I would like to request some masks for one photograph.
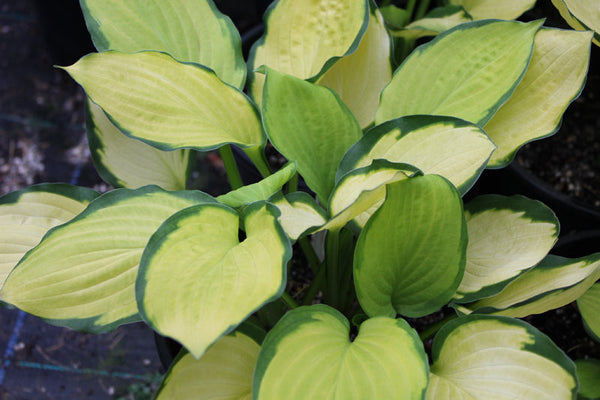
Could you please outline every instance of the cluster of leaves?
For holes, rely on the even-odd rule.
[[[476,399],[593,397],[597,360],[579,361],[579,382],[575,363],[539,331],[517,318],[558,308],[577,299],[590,332],[600,333],[600,252],[572,260],[548,254],[559,235],[559,221],[544,204],[519,196],[484,195],[464,204],[462,198],[485,169],[506,167],[522,144],[554,133],[568,104],[580,93],[586,76],[593,33],[542,27],[543,21],[513,22],[535,1],[454,0],[428,14],[411,0],[405,9],[366,0],[275,1],[265,14],[265,33],[254,45],[245,63],[238,31],[210,0],[80,0],[97,51],[65,69],[86,90],[88,135],[94,162],[103,179],[119,188],[101,195],[89,189],[62,184],[38,185],[0,197],[0,300],[57,325],[89,332],[106,332],[122,324],[143,320],[160,334],[176,339],[184,347],[159,388],[158,399],[208,397],[270,399]],[[216,198],[186,187],[195,153],[217,149],[221,152],[233,190]],[[288,269],[295,245],[303,251],[315,277],[301,293],[286,293]],[[574,28],[593,28],[598,19],[585,0],[554,1]],[[402,317],[422,318],[448,305],[456,310],[455,318],[419,334]],[[230,145],[241,148],[265,179],[243,187]],[[273,174],[265,158],[268,142],[290,162]],[[430,358],[421,341],[436,332]],[[314,195],[296,190],[299,175]],[[413,50],[416,38],[436,37]]]

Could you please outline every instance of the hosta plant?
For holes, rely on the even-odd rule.
[[[405,8],[366,0],[275,1],[264,15],[265,32],[244,61],[239,32],[210,0],[80,0],[84,15],[97,51],[64,69],[87,93],[87,132],[92,156],[101,177],[117,188],[101,195],[89,189],[63,184],[40,184],[0,197],[0,300],[57,325],[88,332],[107,332],[122,324],[141,321],[184,346],[158,390],[158,399],[216,398],[225,399],[571,399],[593,393],[597,362],[580,361],[577,367],[547,336],[518,318],[556,308],[577,300],[591,332],[598,333],[600,253],[568,259],[548,254],[559,236],[559,221],[545,204],[520,196],[484,195],[462,202],[484,169],[505,167],[524,143],[554,134],[569,103],[579,95],[586,77],[593,32],[544,28],[543,21],[519,22],[512,20],[534,5],[532,1],[511,1],[499,8],[494,1],[450,1],[440,9],[428,10],[428,1],[409,1]],[[215,198],[187,185],[196,153],[219,149],[233,190]],[[243,186],[231,148],[240,148],[264,176],[259,182]],[[454,309],[446,319],[419,331],[408,323],[442,310]],[[265,149],[274,149],[287,161],[278,166],[268,164]],[[311,277],[307,283],[292,278],[299,269]],[[422,344],[435,334],[430,353]],[[585,0],[562,3],[586,7]],[[296,191],[300,179],[310,190]],[[579,394],[578,367],[584,384]]]

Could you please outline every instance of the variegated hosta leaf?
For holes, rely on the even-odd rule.
[[[596,283],[581,296],[577,300],[577,304],[587,331],[598,341],[600,341],[600,283]]]
[[[163,150],[190,148],[205,150],[215,149],[226,143],[232,143],[244,147],[261,146],[265,140],[258,111],[250,100],[240,91],[224,83],[210,70],[200,65],[179,63],[165,53],[149,51],[132,54],[108,51],[107,52],[90,54],[65,70],[85,89],[88,96],[105,111],[113,123],[125,133]]]
[[[85,209],[91,200],[97,197],[98,193],[90,189],[64,184],[43,184],[32,186],[26,189],[13,192],[0,197],[0,289],[9,274],[24,255],[28,251],[38,244],[47,231],[56,226],[67,222]]]
[[[355,116],[362,129],[373,123],[378,105],[381,91],[390,81],[392,76],[391,53],[391,42],[382,16],[378,9],[372,8],[370,15],[368,27],[358,47],[355,52],[339,60],[318,80],[318,84],[328,87],[336,91]]]
[[[368,165],[375,159],[384,159],[394,162],[411,164],[428,174],[437,174],[443,176],[454,184],[461,194],[465,194],[482,172],[495,148],[494,144],[479,126],[456,118],[427,115],[401,117],[382,124],[368,131],[345,155],[341,162],[337,175],[339,177],[353,169]]]
[[[461,200],[454,186],[448,180],[436,175],[425,175],[387,185],[387,195],[384,203],[369,220],[359,236],[354,257],[354,279],[358,301],[368,316],[382,315],[391,316],[399,314],[411,317],[420,317],[435,311],[450,300],[462,278],[465,265],[467,238],[466,224]]]
[[[146,322],[162,335],[171,337],[182,343],[195,358],[200,358],[211,345],[224,335],[230,332],[251,314],[264,304],[278,298],[284,290],[286,281],[286,265],[292,254],[290,242],[277,221],[280,212],[274,206],[265,202],[257,202],[246,207],[241,215],[229,207],[219,204],[205,204],[183,210],[167,220],[151,238],[142,257],[136,285],[136,293],[140,313]],[[247,238],[240,243],[238,236],[240,224],[245,230]]]
[[[600,46],[600,8],[596,0],[552,0],[552,2],[559,11],[561,15],[570,26],[578,30],[590,30],[594,31],[594,43]]]
[[[167,2],[162,0],[81,0],[80,4],[93,41],[98,51],[114,50],[126,53],[133,53],[145,50],[152,50],[166,52],[179,61],[199,63],[212,68],[222,80],[238,88],[243,88],[246,76],[246,68],[241,49],[241,40],[238,32],[230,19],[218,11],[212,0],[203,1],[187,0],[171,0]]]
[[[400,37],[413,40],[427,36],[433,36],[450,29],[460,24],[472,21],[474,19],[460,6],[451,5],[434,9],[423,18],[415,21],[399,29],[390,31],[394,37]]]
[[[166,190],[181,190],[185,189],[193,158],[189,149],[176,150],[169,152],[163,151],[125,135],[110,121],[102,109],[88,99],[86,113],[87,136],[94,165],[100,176],[108,183],[116,187],[124,187],[134,189],[150,184],[155,184]]]
[[[433,359],[427,396],[427,400],[506,400],[510,399],[569,400],[574,399],[577,391],[576,371],[573,363],[549,338],[533,327],[522,321],[510,318],[483,316],[465,316],[446,324],[436,336],[433,345]]]
[[[330,218],[326,225],[322,226],[320,230],[335,230],[340,229],[352,220],[361,228],[365,225],[369,218],[381,205],[385,198],[386,184],[403,180],[423,173],[419,169],[407,164],[393,163],[386,160],[373,160],[369,166],[358,168],[346,174],[338,181],[329,201],[328,213]]]
[[[596,359],[580,359],[575,361],[575,364],[577,368],[577,374],[579,381],[579,395],[578,399],[584,400],[589,399],[593,400],[600,399],[600,360]]]
[[[559,223],[554,213],[541,202],[518,196],[507,197],[496,195],[485,195],[476,198],[466,205],[465,210],[469,240],[467,251],[467,262],[463,279],[454,297],[455,301],[462,303],[470,302],[499,293],[511,280],[538,263],[545,257],[555,244],[559,233]]]
[[[258,357],[262,340],[254,335],[243,330],[243,328],[223,337],[211,347],[201,359],[197,360],[189,353],[184,351],[176,358],[166,375],[156,395],[155,400],[190,400],[205,399],[236,400],[251,400],[251,395],[253,374]]]
[[[505,287],[503,291],[496,295],[476,302],[467,306],[467,309],[480,313],[510,316],[520,318],[533,314],[537,314],[561,307],[574,301],[586,292],[600,277],[600,252],[591,255],[575,259],[569,259],[552,255],[548,255],[540,264],[524,273]]]
[[[284,195],[280,191],[268,200],[278,208],[281,214],[278,219],[282,227],[291,240],[296,240],[313,229],[319,227],[326,223],[326,213],[309,194],[302,192],[296,192]]]
[[[136,190],[118,189],[107,193],[97,198],[79,215],[67,223],[50,230],[38,246],[26,254],[9,276],[0,292],[0,300],[13,305],[29,313],[45,319],[50,323],[90,332],[104,332],[124,323],[139,320],[135,297],[134,285],[141,256],[148,239],[165,219],[181,209],[200,203],[216,202],[213,198],[203,193],[189,191],[167,192],[155,186],[148,186]]]
[[[510,96],[524,74],[530,59],[533,48],[535,34],[541,26],[541,22],[522,23],[513,21],[486,20],[462,24],[437,36],[434,40],[416,49],[396,71],[392,80],[382,93],[381,103],[376,115],[376,124],[406,115],[423,114],[445,115],[457,117],[483,126]]]
[[[250,203],[262,200],[266,200],[271,196],[277,192],[293,177],[296,172],[296,163],[289,162],[277,172],[262,180],[254,184],[241,187],[238,189],[217,197],[219,202],[233,208],[237,208]]]
[[[589,62],[591,33],[554,29],[541,29],[536,35],[533,55],[526,73],[508,102],[504,104],[486,125],[484,129],[498,147],[488,166],[497,168],[504,167],[512,161],[517,150],[527,142],[553,134],[558,129],[563,114],[568,105],[579,95],[585,82]]]
[[[404,320],[381,317],[369,319],[361,324],[358,334],[352,342],[349,338],[350,324],[344,316],[333,308],[323,305],[296,308],[286,314],[266,337],[260,352],[253,383],[253,399],[261,400],[284,399],[354,400],[365,399],[424,399],[427,386],[428,365],[423,346],[416,333]]]
[[[318,78],[339,58],[355,51],[368,26],[369,16],[369,0],[311,0],[299,2],[292,0],[280,0],[273,3],[264,16],[265,26],[265,33],[252,47],[248,61],[249,69],[254,70],[263,65],[284,73],[303,79]],[[250,74],[250,92],[257,103],[261,104],[262,89],[264,78],[263,74]]]
[[[289,160],[296,161],[298,170],[307,184],[317,195],[322,204],[325,204],[334,186],[336,170],[344,154],[362,135],[362,131],[352,113],[332,90],[274,70],[268,69],[265,83],[262,107],[265,130],[274,147]]]
[[[509,20],[516,19],[524,13],[534,7],[536,0],[504,0],[500,2],[496,0],[449,0],[449,4],[460,5],[475,19],[500,19]]]

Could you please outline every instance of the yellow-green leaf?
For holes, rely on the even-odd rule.
[[[463,7],[474,19],[502,19],[509,20],[516,19],[535,5],[536,0],[504,0],[500,1],[496,0],[449,0],[450,4],[459,5]]]
[[[580,297],[577,300],[577,304],[581,314],[585,326],[587,330],[596,340],[600,342],[600,283],[596,283],[590,288]]]
[[[596,0],[552,0],[552,2],[559,11],[561,15],[570,26],[577,30],[590,30],[594,31],[594,43],[600,46],[600,8]]]

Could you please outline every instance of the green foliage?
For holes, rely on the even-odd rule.
[[[503,168],[525,142],[553,134],[565,110],[584,85],[593,33],[544,28],[541,21],[525,23],[512,20],[534,5],[532,1],[449,1],[445,7],[428,11],[429,1],[408,1],[406,8],[364,0],[275,1],[265,15],[265,32],[250,51],[248,83],[236,27],[208,0],[146,1],[80,0],[97,51],[65,69],[88,94],[88,136],[96,168],[109,183],[122,187],[104,195],[67,185],[41,185],[0,197],[0,300],[61,326],[100,333],[140,318],[158,332],[181,342],[183,349],[156,392],[159,399],[217,398],[226,399],[503,399],[507,398],[574,399],[579,394],[575,364],[544,335],[518,318],[555,308],[578,299],[589,330],[597,336],[599,253],[571,260],[548,255],[559,234],[559,224],[550,208],[524,197],[483,196],[463,205],[463,198],[486,168]],[[186,185],[195,153],[219,149],[234,190],[214,198]],[[422,331],[423,339],[439,330],[429,359],[418,333],[403,317],[421,318],[447,305],[457,309],[454,321]],[[265,179],[243,187],[230,146],[241,147]],[[586,1],[555,1],[574,20],[593,28],[593,14],[577,17]],[[265,148],[269,143],[289,161],[280,169],[267,163]],[[149,398],[149,387],[132,387],[126,398]],[[304,272],[311,281],[302,287],[293,281],[296,272]],[[415,38],[438,36],[415,49]],[[309,193],[297,192],[299,178],[310,188]]]

